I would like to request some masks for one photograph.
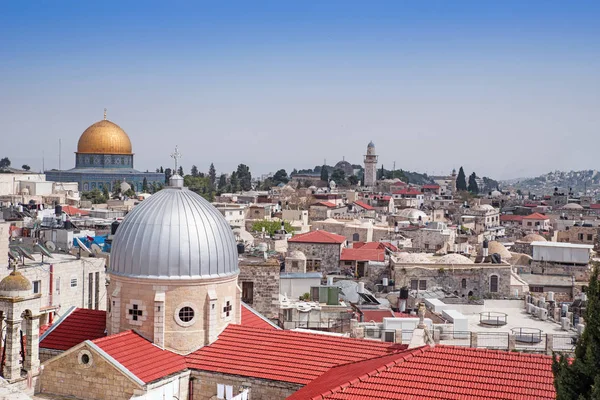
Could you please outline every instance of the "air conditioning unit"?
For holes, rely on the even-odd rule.
[[[395,342],[395,338],[396,332],[394,331],[385,331],[384,334],[384,342],[389,342],[393,343]]]
[[[365,337],[372,338],[379,338],[379,329],[366,327],[364,333],[365,331]]]

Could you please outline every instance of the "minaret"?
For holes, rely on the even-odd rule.
[[[375,153],[375,144],[371,141],[367,147],[367,153],[364,157],[364,163],[365,167],[364,176],[364,183],[365,187],[374,187],[376,182],[377,164],[378,157]]]

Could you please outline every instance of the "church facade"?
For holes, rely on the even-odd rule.
[[[106,119],[106,112],[104,119],[95,123],[86,129],[80,137],[75,159],[75,168],[67,170],[53,170],[45,171],[47,180],[58,182],[77,182],[79,186],[79,191],[89,191],[95,189],[103,190],[106,186],[110,192],[116,183],[127,182],[135,192],[142,192],[144,178],[149,185],[156,184],[164,184],[164,174],[158,173],[140,172],[134,168],[134,154],[129,136],[116,124]]]

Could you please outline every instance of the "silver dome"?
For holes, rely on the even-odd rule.
[[[110,273],[125,276],[145,278],[170,279],[211,278],[239,273],[236,242],[230,227],[220,212],[199,195],[185,188],[168,187],[153,195],[134,208],[119,226],[114,238],[110,258]]]

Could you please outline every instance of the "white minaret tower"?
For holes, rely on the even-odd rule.
[[[377,164],[378,157],[375,153],[375,144],[371,141],[367,147],[367,153],[364,157],[364,169],[365,167],[364,176],[364,185],[367,187],[374,187],[376,182]]]

